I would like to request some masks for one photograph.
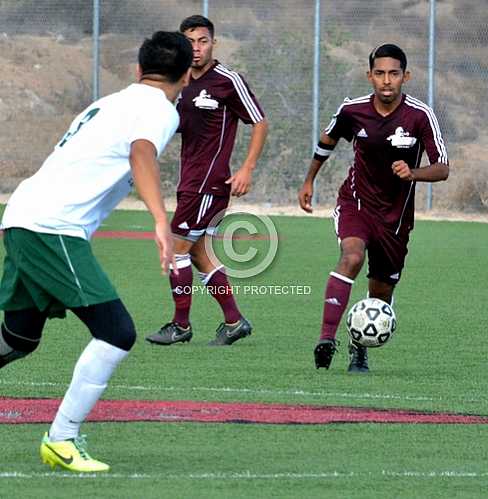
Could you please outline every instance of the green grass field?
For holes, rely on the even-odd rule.
[[[140,336],[133,350],[117,372],[103,398],[112,399],[238,401],[408,409],[488,415],[486,352],[486,283],[488,279],[488,225],[478,223],[418,222],[412,235],[406,268],[394,299],[399,326],[395,338],[383,348],[370,352],[370,375],[347,375],[347,337],[343,326],[339,334],[343,344],[329,371],[314,369],[312,351],[319,334],[325,279],[336,263],[338,251],[330,219],[274,217],[280,238],[278,253],[272,265],[263,274],[247,280],[232,281],[241,290],[237,298],[244,314],[254,323],[253,335],[229,348],[212,349],[207,346],[222,318],[218,307],[208,295],[195,295],[191,318],[195,334],[192,343],[163,348],[146,345],[143,337],[171,318],[172,303],[166,276],[161,276],[153,241],[94,239],[93,248],[134,318]],[[201,498],[317,497],[344,498],[474,498],[487,496],[488,472],[486,465],[487,427],[479,425],[339,424],[299,426],[178,423],[86,423],[83,428],[89,437],[91,454],[112,464],[112,471],[106,475],[83,477],[50,471],[38,458],[39,441],[47,425],[1,425],[0,497]],[[17,362],[0,371],[1,396],[61,398],[69,382],[73,366],[90,336],[71,314],[67,320],[49,321],[40,348],[27,360]],[[101,230],[151,230],[151,219],[146,213],[118,211],[109,218]],[[309,295],[244,294],[244,286],[298,285],[311,287]],[[355,283],[351,303],[365,296],[367,283],[364,272]],[[266,241],[253,241],[252,245],[265,246]],[[241,250],[252,242],[240,241]]]

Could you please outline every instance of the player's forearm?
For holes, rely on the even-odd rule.
[[[311,163],[305,179],[304,183],[313,183],[319,171],[326,160],[320,160],[313,158],[311,161]]]
[[[147,154],[131,154],[130,161],[135,186],[139,195],[152,215],[156,223],[168,223],[166,211],[160,187],[160,176],[159,167],[154,154],[151,156]]]
[[[258,160],[261,155],[266,139],[268,132],[268,123],[265,117],[263,120],[253,125],[247,155],[244,161],[242,166],[250,170],[254,170],[256,166]]]
[[[435,182],[442,181],[447,179],[449,175],[449,166],[445,164],[441,163],[436,163],[431,165],[415,169],[412,170],[413,179],[416,181],[427,182]]]
[[[323,132],[322,132],[319,139],[318,143],[315,148],[313,157],[310,165],[309,170],[305,179],[305,183],[313,183],[314,179],[324,163],[328,158],[334,149],[337,143],[336,139],[333,139]]]

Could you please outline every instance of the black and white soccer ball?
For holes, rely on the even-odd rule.
[[[393,335],[396,329],[396,317],[392,307],[388,303],[376,298],[366,298],[353,305],[348,312],[346,322],[349,335],[352,340],[360,345],[367,347],[379,347],[384,345]]]

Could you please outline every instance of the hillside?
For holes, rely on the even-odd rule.
[[[90,2],[47,0],[43,2],[0,0],[0,68],[6,77],[0,87],[0,160],[0,192],[9,192],[24,178],[36,171],[75,115],[91,101],[92,63],[91,19]],[[308,164],[311,146],[313,31],[313,3],[270,0],[266,2],[210,2],[210,14],[217,26],[217,58],[244,73],[270,118],[271,129],[268,143],[250,201],[280,204],[292,203]],[[437,5],[437,35],[435,108],[445,135],[453,169],[449,182],[435,187],[435,206],[440,209],[481,210],[488,206],[488,165],[485,152],[488,147],[488,138],[484,131],[488,110],[485,99],[488,76],[488,14],[481,1],[438,0]],[[324,126],[345,95],[356,96],[370,91],[364,78],[367,56],[372,47],[387,40],[399,43],[407,52],[413,77],[405,91],[427,100],[428,2],[412,0],[328,2],[322,3],[320,122]],[[200,3],[193,1],[166,1],[163,9],[160,2],[104,1],[102,10],[101,65],[100,78],[102,96],[131,83],[135,59],[141,37],[157,29],[176,29],[181,18],[198,11]],[[321,173],[318,184],[321,203],[332,204],[350,158],[350,146],[342,145],[327,171]],[[166,190],[172,190],[177,177],[178,138],[162,161],[162,179]],[[236,165],[244,153],[246,131],[241,131],[234,161]],[[418,206],[424,206],[425,189],[421,186]]]

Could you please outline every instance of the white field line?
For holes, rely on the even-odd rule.
[[[416,395],[360,392],[362,393],[321,391],[310,391],[289,389],[289,390],[256,389],[250,388],[216,387],[190,387],[158,386],[126,385],[111,384],[109,387],[114,390],[141,392],[153,392],[157,393],[164,392],[182,393],[193,392],[208,392],[224,394],[247,394],[257,396],[263,395],[276,396],[283,396],[316,398],[323,399],[327,397],[331,397],[355,400],[391,400],[425,402],[437,402],[446,400],[467,403],[482,403],[488,401],[488,397],[468,398],[448,398]],[[50,387],[58,387],[66,390],[68,385],[64,383],[46,382],[24,382],[0,380],[0,385],[18,386],[17,387],[26,386],[35,388]]]
[[[459,478],[476,479],[488,477],[488,472],[456,471],[451,470],[431,471],[414,471],[406,470],[402,471],[384,470],[357,472],[330,471],[310,473],[285,472],[279,473],[255,473],[250,471],[238,472],[216,472],[179,474],[149,473],[140,474],[136,473],[129,474],[119,473],[96,473],[40,472],[27,473],[12,471],[0,471],[0,479],[37,479],[41,478],[56,479],[87,479],[108,480],[113,479],[118,480],[122,479],[131,480],[238,480],[306,480],[350,478],[354,477],[380,479],[385,478],[429,478],[434,479]]]

